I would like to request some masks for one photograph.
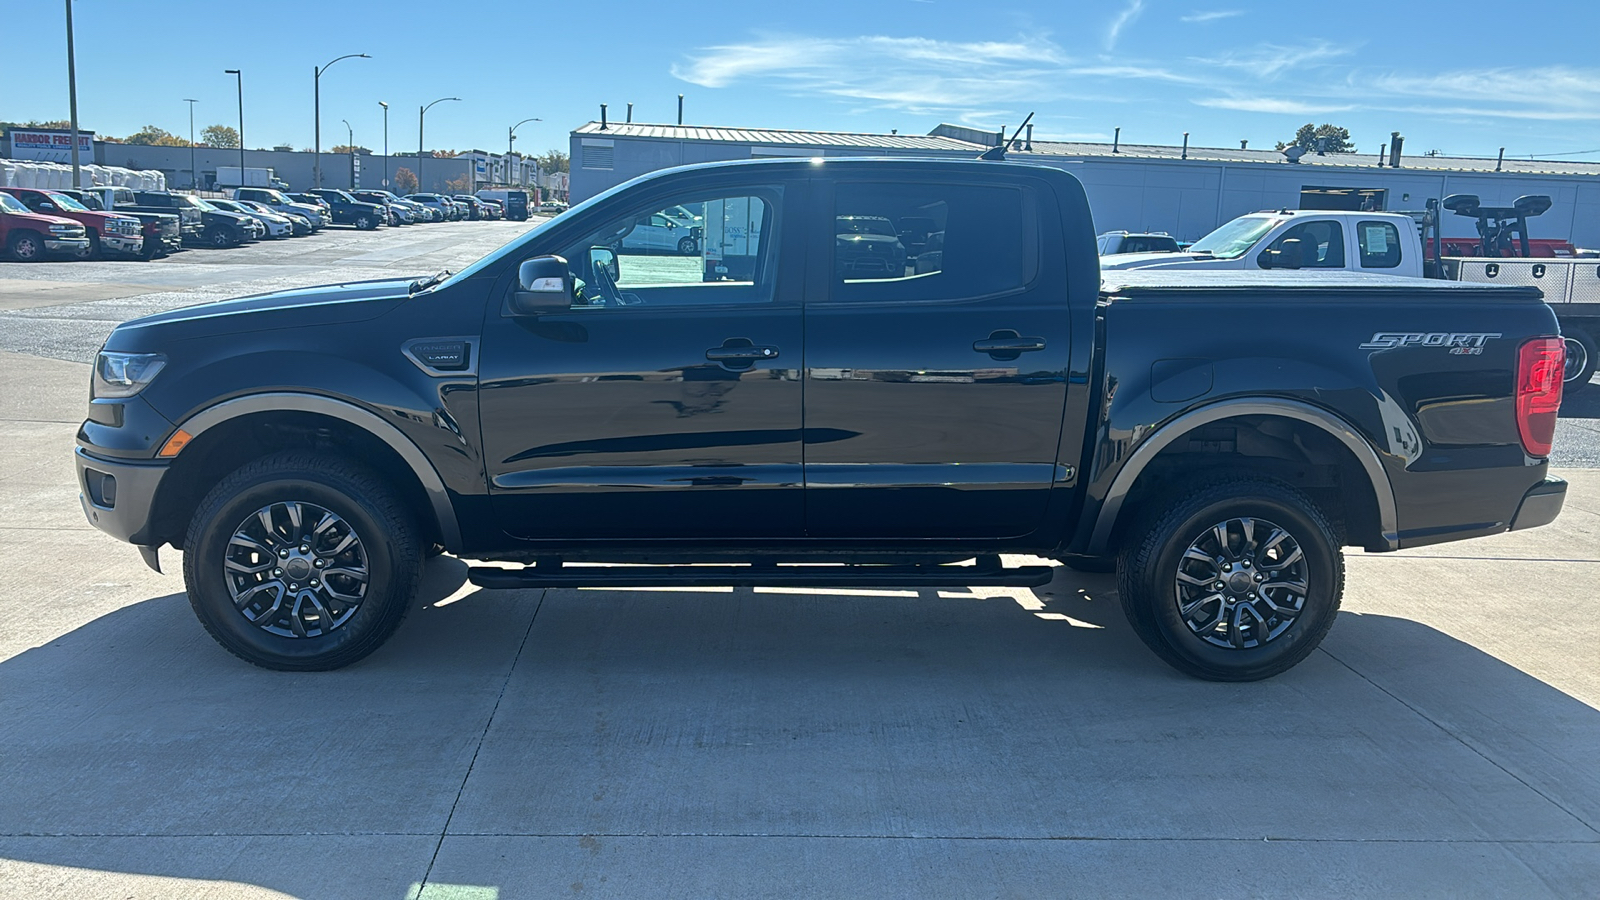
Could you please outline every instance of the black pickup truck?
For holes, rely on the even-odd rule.
[[[190,195],[165,191],[134,191],[133,195],[137,205],[130,208],[136,211],[177,213],[181,218],[184,241],[219,248],[230,248],[264,235],[264,227],[252,217],[215,208],[199,198]]]
[[[1102,285],[1090,212],[1080,183],[1060,169],[999,161],[829,160],[714,163],[645,176],[591,199],[454,275],[348,283],[248,297],[154,315],[116,327],[98,358],[76,457],[85,515],[159,567],[158,546],[181,547],[188,596],[202,623],[225,648],[258,666],[307,670],[345,666],[378,648],[406,615],[430,551],[503,564],[469,570],[479,587],[782,585],[808,586],[1040,586],[1055,570],[1002,558],[1017,553],[1118,572],[1120,599],[1136,632],[1166,662],[1201,679],[1254,680],[1283,671],[1308,655],[1332,625],[1343,593],[1343,546],[1388,551],[1542,525],[1560,513],[1566,484],[1546,472],[1561,388],[1562,348],[1553,314],[1534,289],[1294,272],[1122,274]],[[706,238],[694,258],[630,250],[629,234],[654,211],[697,209]],[[865,267],[839,247],[840,224],[869,218],[910,227],[894,266]]]

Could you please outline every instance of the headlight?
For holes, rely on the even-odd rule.
[[[78,227],[62,224],[50,224],[49,229],[52,234],[63,236],[71,235]]]
[[[92,398],[124,398],[136,395],[148,385],[165,366],[166,360],[164,355],[157,353],[125,353],[101,351],[97,356],[92,379]]]

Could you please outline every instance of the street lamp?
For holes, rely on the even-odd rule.
[[[198,191],[198,172],[196,162],[193,104],[198,101],[194,99],[184,98],[189,105],[191,162],[191,179],[193,188]]]
[[[335,63],[346,58],[371,58],[368,54],[349,54],[339,57],[320,67],[314,67],[314,116],[315,120],[314,171],[315,186],[320,189],[322,185],[320,162],[320,75]]]
[[[239,176],[239,182],[241,187],[247,184],[245,169],[245,152],[242,99],[242,70],[225,70],[225,74],[236,74],[238,90],[239,120],[239,151],[240,155]]]
[[[423,147],[424,121],[426,111],[439,102],[452,101],[461,101],[459,97],[445,97],[436,100],[421,107],[419,114],[419,146],[417,162],[418,172],[418,191],[426,190],[423,180]]]
[[[507,186],[511,187],[511,160],[515,137],[515,129],[528,122],[542,121],[542,119],[537,117],[533,117],[521,121],[512,126],[508,130],[508,152],[506,157],[507,177]]]
[[[379,105],[383,108],[384,134],[383,140],[384,168],[384,173],[383,186],[386,191],[389,187],[389,152],[387,142],[387,117],[389,109],[389,105],[385,102],[379,100]]]
[[[355,179],[355,159],[356,153],[353,138],[353,129],[347,119],[340,119],[346,125],[348,134],[347,147],[351,159],[350,166],[350,175],[351,189],[356,188]]]

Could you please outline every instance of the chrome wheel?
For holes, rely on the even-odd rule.
[[[365,598],[369,582],[368,556],[359,536],[344,518],[322,507],[306,502],[284,501],[261,508],[238,525],[228,543],[224,561],[224,576],[235,607],[250,623],[270,633],[285,637],[306,638],[323,636],[341,627],[353,616]]]
[[[1589,352],[1583,342],[1574,337],[1569,336],[1564,338],[1565,350],[1566,350],[1564,380],[1569,383],[1577,381],[1587,369],[1589,362]]]
[[[1304,607],[1309,589],[1309,573],[1306,559],[1295,539],[1282,527],[1261,518],[1233,518],[1212,526],[1192,541],[1180,560],[1175,583],[1175,598],[1181,619],[1193,633],[1214,646],[1235,649],[1251,649],[1270,642],[1291,627]]]

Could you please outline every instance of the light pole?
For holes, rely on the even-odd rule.
[[[78,119],[76,103],[74,33],[72,15],[72,0],[66,0],[66,27],[69,87],[70,127],[71,131],[70,146],[70,156],[73,172],[73,189],[82,189],[78,135]]]
[[[453,97],[445,97],[436,100],[421,107],[419,114],[419,146],[417,162],[418,191],[426,191],[423,180],[423,149],[424,121],[426,111],[439,102],[452,101],[460,101],[461,98]]]
[[[314,67],[314,134],[314,175],[315,187],[320,189],[322,185],[320,162],[320,75],[335,63],[346,58],[370,58],[370,55],[364,54],[349,54],[339,57],[320,67]]]
[[[192,187],[198,191],[198,172],[196,162],[193,104],[198,101],[194,99],[185,98],[184,102],[189,103],[191,163],[191,175]]]
[[[247,184],[245,169],[245,152],[242,98],[242,70],[225,70],[225,74],[235,74],[237,79],[238,91],[239,119],[239,152],[240,156],[239,173],[239,180],[241,188]]]
[[[386,102],[378,101],[383,110],[384,132],[383,142],[384,164],[384,173],[383,186],[385,190],[389,190],[389,154],[387,140],[387,118],[389,106]]]
[[[356,153],[353,138],[353,129],[347,119],[340,119],[346,125],[348,134],[347,147],[351,159],[350,164],[350,175],[351,189],[355,189],[355,159]]]
[[[507,175],[507,184],[509,188],[512,182],[511,173],[511,159],[515,137],[515,129],[528,122],[542,121],[542,119],[537,117],[533,117],[521,121],[512,126],[508,130],[508,151],[506,159]]]

